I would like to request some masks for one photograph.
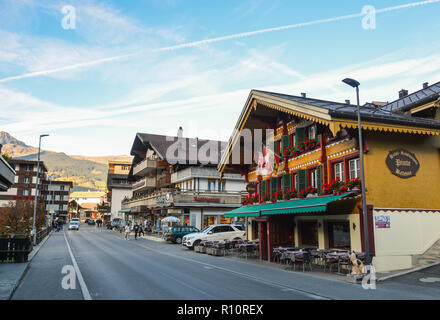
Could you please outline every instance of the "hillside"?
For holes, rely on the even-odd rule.
[[[106,183],[109,160],[124,160],[131,161],[132,157],[124,155],[120,156],[99,156],[95,157],[79,156],[70,156],[63,153],[48,151],[41,151],[41,159],[45,164],[48,169],[48,175],[50,179],[57,180],[64,180],[73,181],[74,185],[74,191],[106,191]],[[27,145],[23,142],[18,140],[6,132],[0,131],[0,144],[3,144],[2,153],[6,153],[14,158],[16,157],[31,160],[37,160],[38,149]]]
[[[126,161],[131,162],[133,158],[132,156],[123,155],[113,156],[88,156],[70,155],[71,158],[81,160],[86,160],[108,165],[108,161]]]

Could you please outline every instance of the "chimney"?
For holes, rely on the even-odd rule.
[[[426,83],[423,83],[423,89],[426,89],[428,86],[429,85],[428,82],[424,82]]]
[[[306,98],[306,93],[301,93],[301,96],[304,98]]]
[[[182,144],[183,132],[183,128],[180,126],[177,133],[178,141],[178,148],[181,149],[183,145]]]
[[[402,89],[403,90],[399,91],[399,99],[400,99],[408,95],[408,90]]]
[[[350,104],[350,100],[346,99],[348,100],[345,100],[345,102],[346,104]]]

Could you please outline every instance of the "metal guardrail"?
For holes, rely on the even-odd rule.
[[[27,261],[29,253],[33,250],[33,236],[25,233],[15,233],[15,234],[0,238],[0,262],[13,262],[18,263]],[[36,239],[38,244],[49,234],[52,229],[51,227],[47,227],[37,233]]]
[[[52,227],[47,227],[47,228],[38,232],[37,231],[36,242],[38,244],[49,234],[52,229]]]

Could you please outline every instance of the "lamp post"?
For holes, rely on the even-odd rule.
[[[37,244],[36,241],[37,240],[36,235],[36,214],[38,197],[39,177],[39,173],[40,159],[41,139],[43,137],[49,136],[48,134],[44,134],[39,136],[39,143],[38,154],[37,169],[36,184],[36,188],[34,202],[33,222],[33,240],[34,246]]]
[[[366,254],[365,261],[368,266],[371,263],[369,245],[368,221],[367,216],[366,194],[365,183],[364,164],[363,145],[362,135],[361,120],[360,110],[359,91],[359,87],[360,83],[353,79],[347,78],[341,81],[356,89],[357,103],[358,129],[359,141],[360,163],[361,184],[362,200],[363,221],[364,233],[365,252]]]

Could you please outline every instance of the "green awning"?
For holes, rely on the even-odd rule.
[[[249,206],[244,206],[225,213],[224,217],[230,218],[231,217],[251,217],[267,215],[284,214],[310,213],[319,212],[326,212],[328,204],[344,197],[351,196],[351,192],[346,194],[328,196],[324,196],[302,199],[277,202],[268,204],[264,204]]]
[[[123,209],[118,211],[120,212],[118,213],[130,213],[131,211],[131,209]]]

